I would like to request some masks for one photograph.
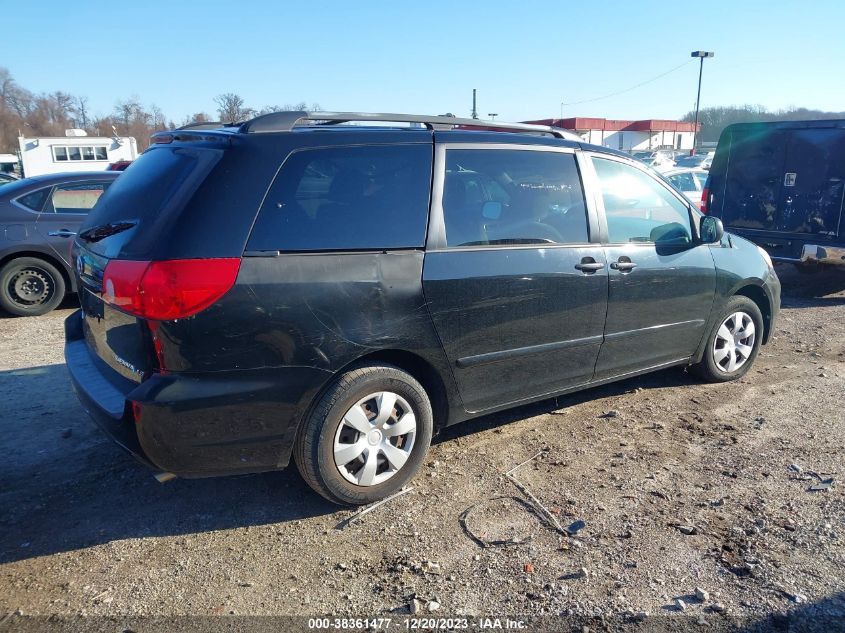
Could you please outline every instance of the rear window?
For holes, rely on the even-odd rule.
[[[432,153],[431,145],[360,146],[311,149],[295,152],[286,160],[269,191],[260,211],[247,250],[292,252],[318,250],[363,250],[422,247],[425,239],[430,190]]]
[[[131,228],[85,244],[86,248],[107,257],[130,257],[148,255],[157,240],[196,191],[222,154],[222,150],[162,145],[154,146],[133,162],[131,169],[127,170],[109,186],[81,227],[79,233],[113,224],[131,225]]]

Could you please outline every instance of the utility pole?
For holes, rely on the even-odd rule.
[[[473,104],[471,118],[473,119],[477,119],[479,118],[477,113],[476,102],[476,89],[473,89]]]
[[[700,98],[704,59],[714,57],[715,53],[706,51],[692,51],[691,57],[700,59],[700,70],[699,75],[695,114],[695,120],[693,134],[693,147],[691,151],[691,155],[695,155],[695,149],[697,136],[700,102]]]

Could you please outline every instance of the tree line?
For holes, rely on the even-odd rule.
[[[110,114],[92,113],[87,97],[59,91],[37,94],[19,85],[7,69],[0,67],[0,153],[14,153],[18,147],[18,137],[64,136],[65,130],[73,128],[82,129],[92,136],[132,136],[137,140],[140,151],[148,146],[151,133],[194,123],[212,121],[237,122],[270,112],[286,110],[305,110],[318,111],[322,109],[319,104],[303,102],[254,108],[247,106],[244,99],[236,93],[223,93],[213,99],[217,107],[216,119],[201,110],[178,121],[168,118],[156,104],[145,104],[135,95],[117,102]],[[698,115],[701,125],[700,142],[716,142],[723,129],[729,124],[743,122],[845,118],[845,112],[828,112],[804,108],[770,111],[759,105],[709,107],[702,109]],[[684,115],[681,121],[694,122],[695,112],[691,111]]]
[[[724,128],[728,125],[736,123],[771,121],[835,119],[845,119],[845,112],[831,112],[795,107],[783,110],[771,111],[760,105],[745,105],[741,106],[720,106],[701,109],[699,113],[699,121],[701,125],[701,131],[697,138],[698,142],[717,142]],[[682,117],[681,121],[694,122],[695,118],[695,111],[690,111]]]
[[[18,137],[64,136],[67,129],[83,129],[91,136],[130,136],[135,138],[141,151],[149,145],[149,137],[155,132],[175,128],[192,123],[213,121],[238,122],[265,113],[283,110],[321,110],[319,104],[308,105],[304,102],[280,105],[269,105],[259,109],[248,107],[243,98],[234,93],[219,94],[214,100],[218,110],[216,119],[202,110],[177,121],[170,118],[155,104],[145,104],[135,95],[117,102],[109,114],[93,113],[87,97],[68,93],[62,91],[35,93],[18,84],[6,68],[0,67],[0,153],[14,153],[18,148]]]

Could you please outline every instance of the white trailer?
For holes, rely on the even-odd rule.
[[[82,130],[66,130],[66,137],[45,137],[31,138],[19,137],[19,144],[22,170],[25,177],[54,173],[105,170],[114,161],[133,160],[138,156],[136,140],[132,137],[87,137]]]

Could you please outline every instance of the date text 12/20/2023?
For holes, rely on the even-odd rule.
[[[434,618],[421,617],[414,618],[309,618],[307,627],[312,630],[388,630],[392,628],[411,630],[450,630],[467,629],[490,630],[524,630],[528,626],[521,620],[512,620],[508,618],[480,618],[473,620],[466,618]]]

